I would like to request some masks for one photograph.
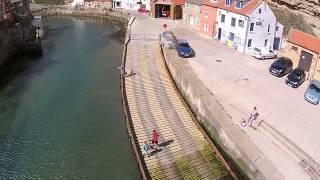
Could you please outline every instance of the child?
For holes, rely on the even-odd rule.
[[[148,141],[144,141],[143,148],[142,146],[143,153],[142,151],[143,156],[148,155],[149,158],[150,156],[150,149],[151,151],[150,145],[146,142]]]

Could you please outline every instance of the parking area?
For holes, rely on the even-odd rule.
[[[220,101],[232,118],[234,124],[238,124],[241,119],[246,118],[254,106],[256,106],[260,115],[258,121],[263,120],[309,155],[318,162],[320,162],[320,142],[318,138],[320,135],[319,126],[320,128],[320,105],[316,106],[309,103],[304,100],[304,93],[309,83],[308,81],[304,82],[299,88],[295,89],[285,84],[286,76],[279,78],[271,75],[268,70],[273,60],[258,60],[250,56],[239,53],[212,39],[203,36],[197,32],[192,30],[186,26],[181,24],[173,30],[175,34],[178,38],[186,39],[195,51],[196,57],[188,59],[181,59],[189,62],[194,71]],[[280,171],[288,173],[288,168],[291,168],[292,179],[304,179],[306,174],[299,167],[297,161],[291,161],[290,155],[283,155],[274,144],[268,138],[262,137],[258,130],[251,128],[244,128],[244,130],[249,136],[262,150],[270,159],[274,163],[279,167]],[[267,144],[273,144],[273,146],[267,146]],[[255,126],[258,126],[256,121]]]

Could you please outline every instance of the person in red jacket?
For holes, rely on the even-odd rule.
[[[152,133],[152,140],[153,148],[156,149],[157,149],[159,138],[160,137],[159,133],[155,130],[153,130]]]

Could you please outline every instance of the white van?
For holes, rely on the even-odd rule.
[[[272,59],[277,58],[277,55],[273,50],[265,48],[266,47],[255,47],[252,52],[252,56],[257,58],[258,59],[270,59],[268,58]]]

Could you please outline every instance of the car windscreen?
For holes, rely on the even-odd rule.
[[[257,48],[254,48],[254,51],[259,52],[261,52],[261,50]]]
[[[273,66],[278,67],[285,67],[286,63],[284,60],[278,60],[274,62],[273,65]]]
[[[290,80],[290,78],[293,79],[300,79],[300,78],[302,74],[300,71],[294,71],[291,73],[290,74],[288,77]]]
[[[310,87],[310,89],[318,93],[320,93],[320,87],[318,87],[314,84],[311,84]]]
[[[179,43],[180,48],[181,47],[188,48],[190,47],[188,43],[182,42],[184,43]]]

